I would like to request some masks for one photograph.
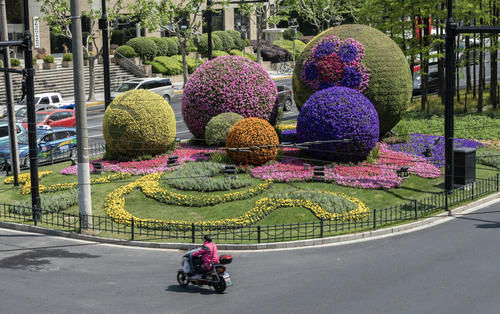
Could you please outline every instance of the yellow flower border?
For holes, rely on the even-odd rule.
[[[357,220],[369,216],[369,208],[357,198],[350,197],[342,193],[331,192],[327,191],[321,191],[321,192],[343,197],[358,205],[355,209],[343,214],[332,213],[324,209],[317,203],[308,200],[294,199],[283,199],[263,198],[257,201],[252,209],[238,217],[207,221],[198,221],[193,223],[197,226],[201,226],[207,228],[222,226],[239,227],[247,226],[256,223],[277,209],[285,207],[302,207],[311,211],[317,218],[325,220]],[[110,193],[105,200],[104,207],[106,213],[117,222],[123,224],[130,225],[133,217],[134,225],[143,228],[157,228],[166,227],[172,224],[181,227],[185,227],[189,226],[194,222],[181,220],[168,220],[141,218],[134,216],[125,209],[126,195],[138,188],[155,190],[157,181],[162,174],[152,174],[143,177],[133,182],[119,188]]]
[[[281,131],[287,130],[291,130],[296,129],[296,124],[281,124],[277,126],[277,129]]]
[[[27,173],[20,174],[18,177],[18,182],[23,185],[29,183],[30,181],[30,172],[25,172]],[[48,175],[53,173],[53,171],[39,171],[38,175],[39,179],[40,179]],[[13,176],[9,176],[4,180],[4,184],[13,184],[14,182],[14,178]]]

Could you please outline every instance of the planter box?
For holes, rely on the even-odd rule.
[[[71,68],[73,66],[73,62],[71,61],[62,61],[61,65],[63,66],[61,67],[67,68]]]
[[[53,70],[57,68],[57,65],[54,63],[43,63],[43,69],[46,70]]]

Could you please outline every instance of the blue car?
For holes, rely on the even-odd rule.
[[[0,146],[7,144],[8,146],[9,142],[9,136],[8,123],[6,122],[0,122]],[[17,136],[19,137],[23,134],[27,132],[26,131],[22,125],[21,123],[16,123]]]
[[[38,158],[38,162],[43,163],[52,162],[58,160],[65,160],[76,156],[76,128],[70,128],[57,127],[52,128],[45,126],[37,128]],[[30,164],[29,155],[28,137],[26,132],[18,137],[18,150],[20,163],[21,167],[29,168]],[[10,163],[10,147],[8,144],[4,145],[0,145],[0,164],[9,167]]]

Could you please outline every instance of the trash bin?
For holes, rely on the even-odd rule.
[[[476,161],[476,148],[462,147],[458,147],[453,149],[454,157],[454,184],[461,185],[466,185],[475,181],[476,175],[476,171],[475,167]]]

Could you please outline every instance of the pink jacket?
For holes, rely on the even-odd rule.
[[[217,264],[219,263],[219,259],[217,247],[213,242],[205,242],[201,248],[201,249],[193,253],[192,254],[193,257],[197,256],[202,255],[203,267],[205,271],[207,271],[211,270],[212,263],[213,264]]]

